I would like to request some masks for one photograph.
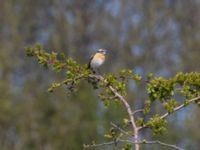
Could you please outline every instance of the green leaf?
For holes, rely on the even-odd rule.
[[[107,107],[108,107],[110,103],[109,100],[104,100],[103,103],[104,101],[104,106]]]
[[[27,49],[26,47],[26,55],[30,57],[34,56],[34,52],[32,48],[28,47]]]
[[[145,139],[143,139],[142,143],[145,144],[147,144],[147,140]]]
[[[114,137],[110,134],[105,134],[104,137],[110,139],[112,139]]]
[[[164,108],[169,112],[167,113],[172,113],[173,112],[175,107],[179,105],[178,104],[176,100],[174,99],[172,99],[168,101],[163,104]]]
[[[131,150],[132,149],[132,145],[129,143],[125,143],[127,144],[124,144],[121,150]]]
[[[124,125],[129,125],[130,123],[129,119],[125,118],[123,120]]]
[[[161,134],[165,132],[166,130],[166,124],[167,124],[166,120],[159,118],[161,117],[157,114],[155,115],[151,118],[150,119],[146,124],[148,127],[152,129],[154,134]]]

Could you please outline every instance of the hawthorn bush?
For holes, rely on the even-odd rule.
[[[119,126],[111,122],[111,127],[104,136],[110,141],[108,142],[98,144],[94,142],[91,144],[87,144],[83,145],[85,149],[104,146],[113,145],[115,149],[130,150],[133,146],[136,150],[140,150],[140,144],[159,144],[166,147],[180,150],[181,148],[175,145],[168,144],[157,140],[155,141],[140,138],[141,131],[146,128],[152,129],[153,134],[163,134],[167,129],[167,117],[173,114],[183,108],[193,103],[199,105],[200,103],[200,73],[196,72],[186,73],[178,72],[175,76],[168,79],[161,77],[154,77],[153,74],[149,74],[144,80],[140,75],[133,73],[132,70],[126,69],[121,70],[117,73],[110,73],[103,75],[99,75],[93,74],[91,70],[87,69],[87,65],[78,64],[73,58],[66,58],[64,54],[58,54],[54,52],[48,53],[44,51],[38,43],[36,46],[26,48],[27,56],[34,57],[38,60],[38,63],[59,73],[64,73],[67,75],[63,81],[52,83],[48,90],[49,92],[53,92],[57,87],[66,86],[69,93],[74,92],[78,89],[78,84],[82,81],[86,81],[93,86],[94,89],[98,89],[102,92],[98,95],[106,107],[112,104],[111,102],[117,103],[123,105],[127,112],[127,117],[122,120],[123,124]],[[145,107],[134,111],[126,99],[127,95],[127,84],[131,79],[138,83],[145,82],[147,88],[146,90],[149,98],[143,102]],[[150,113],[153,105],[158,101],[166,112],[164,114]],[[143,117],[138,117],[136,113],[141,113]]]

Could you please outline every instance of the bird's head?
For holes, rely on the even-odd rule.
[[[102,53],[100,54],[106,55],[107,50],[103,49],[99,49],[97,52],[98,53]]]

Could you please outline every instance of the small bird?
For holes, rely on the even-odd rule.
[[[88,68],[92,70],[94,74],[95,73],[98,71],[99,72],[98,68],[105,62],[106,54],[107,50],[103,49],[99,49],[90,59],[89,63],[88,64]]]

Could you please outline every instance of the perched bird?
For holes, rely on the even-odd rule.
[[[92,70],[94,74],[95,73],[98,71],[99,72],[98,68],[104,63],[106,54],[106,50],[104,49],[99,49],[90,59],[89,63],[88,64],[88,68]]]

